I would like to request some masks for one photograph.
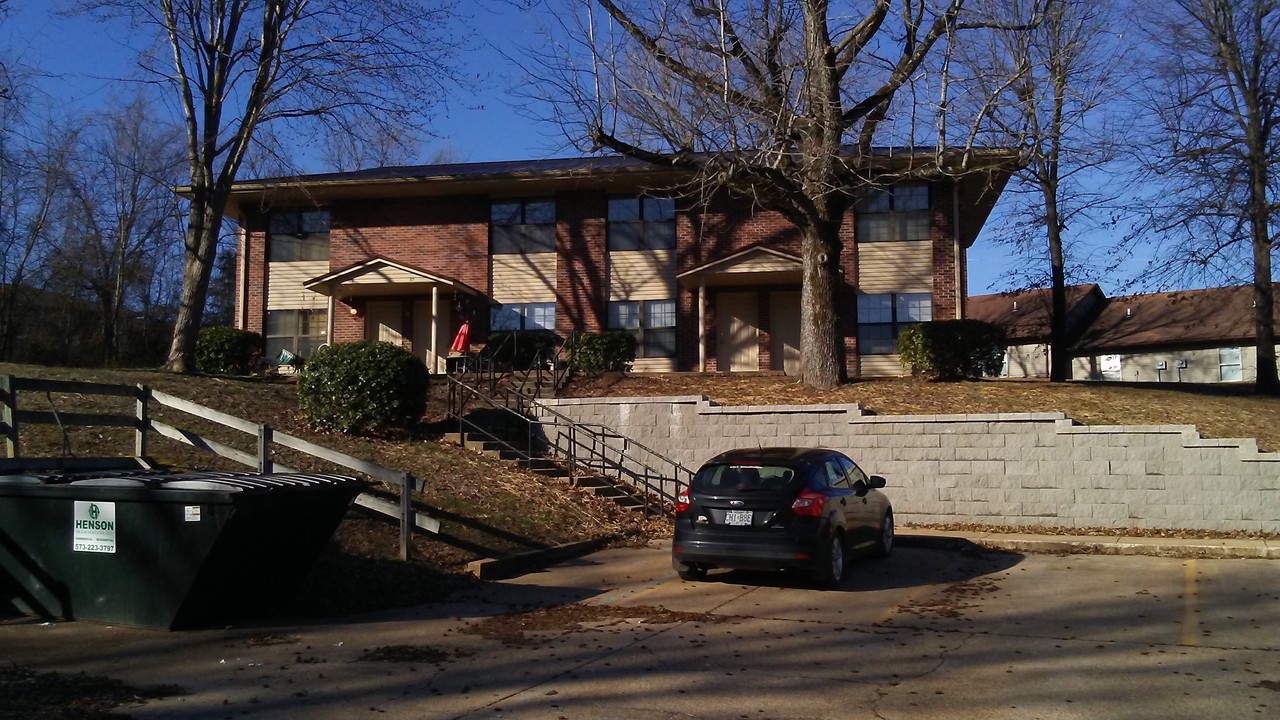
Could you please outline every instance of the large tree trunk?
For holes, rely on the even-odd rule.
[[[1048,239],[1051,268],[1051,302],[1049,351],[1050,357],[1049,378],[1051,382],[1066,382],[1069,377],[1070,359],[1067,346],[1066,313],[1067,309],[1064,260],[1056,188],[1048,184],[1044,187],[1045,207],[1045,221]]]
[[[197,337],[202,324],[204,307],[213,268],[218,236],[222,222],[221,205],[212,201],[209,193],[195,193],[189,212],[183,280],[179,307],[172,340],[165,368],[173,372],[188,373],[193,371]]]
[[[1265,213],[1252,218],[1252,244],[1254,268],[1253,294],[1255,311],[1254,315],[1256,343],[1256,391],[1261,394],[1280,395],[1280,378],[1277,371],[1276,340],[1274,329],[1273,312],[1274,299],[1270,255],[1271,249]]]
[[[847,379],[844,348],[838,304],[840,289],[839,259],[840,255],[839,223],[825,222],[801,227],[803,268],[801,311],[801,376],[804,383],[819,389],[835,388]]]

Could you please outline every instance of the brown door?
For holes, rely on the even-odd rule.
[[[800,374],[800,292],[796,291],[772,292],[771,301],[771,313],[772,361],[774,370],[781,370],[788,375],[795,376]]]
[[[754,292],[718,293],[716,300],[717,326],[718,367],[722,371],[759,371],[757,296]]]

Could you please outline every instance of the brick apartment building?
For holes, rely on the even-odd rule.
[[[236,325],[264,333],[269,356],[284,348],[305,357],[320,344],[376,338],[404,345],[439,372],[457,330],[468,321],[473,348],[483,343],[490,331],[547,328],[565,337],[576,331],[629,330],[638,336],[636,371],[741,371],[798,369],[801,267],[799,232],[781,216],[725,194],[701,199],[670,191],[683,179],[678,172],[616,157],[398,167],[237,183],[226,212],[240,227]],[[1008,179],[1008,152],[989,150],[979,157],[989,169],[896,184],[857,200],[842,230],[840,314],[849,372],[854,375],[899,374],[893,343],[899,328],[914,322],[963,316],[966,255]],[[893,169],[911,161],[911,155],[886,153],[882,167]]]

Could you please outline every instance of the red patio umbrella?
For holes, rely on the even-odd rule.
[[[469,335],[470,325],[468,320],[462,324],[451,345],[450,352],[457,353],[465,353],[469,346]]]

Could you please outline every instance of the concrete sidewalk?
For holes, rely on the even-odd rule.
[[[1241,538],[1177,538],[1167,537],[1036,534],[950,531],[909,527],[899,527],[897,543],[905,547],[954,547],[958,544],[1011,552],[1034,553],[1110,555],[1137,555],[1169,557],[1219,559],[1280,559],[1280,540]]]

